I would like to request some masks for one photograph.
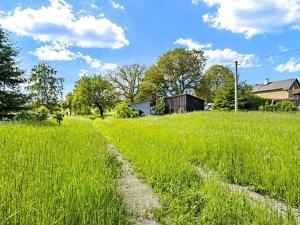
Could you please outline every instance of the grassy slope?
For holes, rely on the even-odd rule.
[[[219,187],[218,182],[205,184],[198,177],[190,164],[191,161],[199,163],[208,168],[216,171],[222,176],[232,182],[253,186],[255,190],[283,199],[292,205],[300,206],[300,162],[299,141],[300,119],[299,114],[279,114],[243,113],[236,115],[229,113],[193,113],[185,115],[176,115],[164,117],[155,117],[132,120],[109,120],[96,122],[98,127],[119,147],[134,164],[135,168],[146,181],[153,186],[160,196],[165,207],[164,212],[172,217],[173,223],[195,224],[199,222],[211,224],[220,224],[233,223],[248,224],[252,223],[265,224],[278,223],[262,210],[250,208],[247,200],[241,201],[240,197],[231,195],[224,189]]]
[[[90,121],[86,119],[67,119],[60,128],[52,122],[41,124],[34,123],[30,124],[10,124],[0,125],[0,224],[87,224],[127,224],[124,211],[115,191],[115,178],[119,169],[115,160],[106,154],[106,141],[96,133]]]

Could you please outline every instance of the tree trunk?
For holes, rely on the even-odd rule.
[[[104,115],[104,111],[102,107],[100,106],[98,106],[100,114],[100,115],[103,119]]]

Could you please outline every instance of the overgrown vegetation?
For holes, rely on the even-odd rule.
[[[157,100],[155,107],[155,114],[158,115],[163,115],[165,111],[165,103],[163,98],[161,98]]]
[[[139,112],[135,111],[131,108],[129,107],[129,103],[125,101],[118,103],[115,108],[114,115],[115,118],[134,118],[139,116]]]
[[[33,120],[42,121],[47,120],[47,119],[49,116],[49,111],[45,106],[41,106],[33,110],[26,110],[20,111],[20,112],[16,114],[14,119],[17,121],[35,121]]]
[[[259,107],[259,110],[265,112],[294,112],[299,111],[299,107],[298,107],[293,103],[295,102],[289,101],[283,101],[276,104],[271,104],[268,102],[267,102]]]
[[[212,113],[203,113],[181,114],[163,117],[155,117],[136,120],[116,120],[98,121],[97,125],[104,134],[109,136],[114,144],[133,162],[134,168],[145,181],[152,186],[159,195],[164,207],[160,215],[163,223],[170,224],[283,224],[280,218],[270,214],[261,206],[252,207],[247,199],[231,194],[218,183],[205,183],[196,173],[192,163],[196,163],[208,169],[216,172],[221,177],[229,182],[249,186],[255,191],[285,201],[289,206],[300,207],[300,187],[299,170],[300,166],[299,141],[300,118],[298,114],[240,113],[236,115],[223,112],[214,112]]]
[[[106,153],[106,142],[95,130],[88,119],[66,119],[60,127],[51,122],[39,123],[35,122],[27,123],[5,124],[0,126],[0,181],[0,224],[100,224],[104,225],[121,224],[128,224],[124,210],[116,193],[116,183],[115,179],[120,169],[115,159]]]

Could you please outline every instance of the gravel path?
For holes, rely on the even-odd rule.
[[[283,202],[279,201],[257,193],[252,191],[247,187],[234,184],[231,184],[223,182],[223,185],[227,186],[230,191],[244,194],[250,197],[250,199],[253,204],[257,203],[261,203],[266,205],[273,209],[282,215],[285,220],[287,217],[288,209],[287,205]],[[206,180],[212,179],[215,175],[213,173],[206,171],[201,167],[200,166],[196,166],[196,167],[198,174]],[[291,212],[297,225],[300,225],[300,210],[296,208],[291,208]]]
[[[131,222],[132,222],[138,225],[160,225],[154,219],[151,210],[157,208],[157,209],[161,208],[160,202],[158,197],[153,193],[152,189],[148,186],[141,180],[137,176],[134,172],[130,163],[126,161],[113,145],[108,145],[108,151],[112,154],[116,155],[117,159],[122,165],[122,174],[117,183],[117,190],[122,198],[128,214],[131,216]]]

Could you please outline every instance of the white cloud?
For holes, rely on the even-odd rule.
[[[113,63],[106,63],[99,59],[95,58],[93,58],[89,55],[83,55],[80,53],[81,58],[82,58],[92,67],[90,68],[96,69],[102,71],[107,71],[116,69],[118,65]]]
[[[210,7],[216,7],[216,12],[210,13],[203,15],[203,20],[214,28],[228,30],[235,33],[243,33],[248,39],[256,35],[281,31],[286,28],[297,29],[300,25],[300,0],[226,0],[202,0]]]
[[[45,45],[38,48],[33,52],[31,53],[34,55],[38,57],[40,59],[38,60],[55,61],[71,61],[76,59],[77,57],[78,59],[78,55],[70,51],[66,46],[56,42],[55,42],[50,45]]]
[[[199,1],[200,0],[192,0],[192,4],[197,5],[198,5]]]
[[[15,8],[13,12],[10,12],[4,15],[0,15],[0,23],[3,28],[22,36],[29,36],[36,40],[43,42],[53,42],[53,41],[64,44],[87,48],[93,47],[100,48],[109,48],[118,49],[130,44],[129,43],[125,36],[124,29],[106,18],[97,18],[93,16],[80,16],[76,17],[73,13],[72,5],[68,4],[65,0],[50,0],[50,4],[37,9],[29,8],[23,9],[19,7]]]
[[[204,51],[204,55],[207,59],[206,66],[207,68],[211,66],[211,65],[218,64],[229,66],[233,65],[235,61],[237,61],[241,64],[239,66],[242,68],[247,68],[255,66],[258,66],[255,60],[256,56],[253,54],[242,54],[228,48],[224,49],[214,49],[212,48],[212,44],[202,44],[198,42],[191,39],[187,39],[179,38],[174,44],[186,46],[185,47],[190,50],[196,49],[194,50],[202,50]]]
[[[202,44],[191,39],[187,39],[181,38],[179,39],[173,44],[180,45],[187,47],[190,50],[201,50],[206,48],[210,48],[213,46],[210,44]]]
[[[285,52],[289,51],[289,48],[286,47],[282,45],[280,45],[279,44],[278,49],[280,52]]]
[[[272,64],[276,63],[275,62],[275,57],[273,56],[271,56],[267,58],[267,61],[271,63]]]
[[[78,75],[80,76],[78,77],[84,77],[82,76],[88,75],[88,70],[81,69]]]
[[[125,10],[125,7],[119,3],[112,1],[111,2],[111,3],[113,7],[114,8],[120,10]]]
[[[92,69],[95,69],[101,71],[107,71],[115,69],[117,66],[117,64],[111,63],[106,63],[103,61],[97,58],[93,58],[89,55],[85,55],[79,52],[75,53],[71,51],[67,48],[67,46],[55,42],[55,43],[49,45],[45,45],[38,48],[33,52],[30,53],[36,56],[41,60],[50,61],[71,61],[79,59],[83,59]]]
[[[294,30],[300,30],[300,25],[298,23],[297,25],[293,25],[292,28]]]
[[[90,7],[93,9],[98,9],[98,6],[96,4],[92,3],[90,3]]]
[[[281,72],[291,72],[289,73],[296,72],[300,72],[300,59],[296,58],[290,58],[287,62],[283,64],[279,64],[275,69],[276,71]]]
[[[255,66],[257,66],[255,63],[255,58],[256,58],[254,54],[244,54],[238,53],[238,52],[231,49],[225,48],[227,49],[212,49],[206,50],[205,49],[204,54],[207,59],[207,67],[208,67],[215,64],[219,64],[229,66],[233,66],[235,61],[237,61],[240,63],[239,67],[243,68],[247,68]]]

